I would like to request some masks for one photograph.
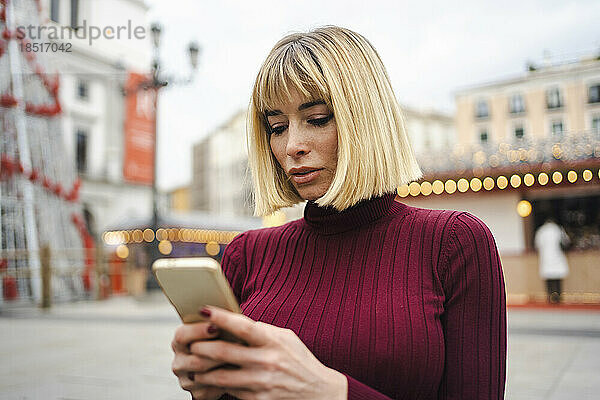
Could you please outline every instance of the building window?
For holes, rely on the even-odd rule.
[[[488,105],[487,101],[483,100],[479,100],[476,104],[476,108],[475,113],[476,118],[485,118],[489,116],[489,112]]]
[[[597,115],[592,118],[591,126],[591,130],[596,133],[599,134],[600,134],[600,115]]]
[[[588,103],[600,103],[600,84],[595,84],[597,85],[590,86],[588,89]]]
[[[516,94],[510,97],[510,113],[513,114],[523,113],[525,110],[525,106],[523,98],[524,97],[520,94]]]
[[[84,219],[88,232],[93,236],[95,236],[96,231],[95,230],[95,226],[94,217],[87,204],[82,205],[84,206],[82,211]]]
[[[70,26],[74,29],[78,29],[79,25],[79,0],[71,0],[71,9],[70,22]]]
[[[560,120],[556,121],[553,121],[551,126],[552,136],[556,139],[560,139],[562,138],[564,129],[563,128],[563,122]]]
[[[431,149],[432,145],[431,136],[430,137],[430,132],[426,131],[425,133],[424,131],[424,150],[427,150]]]
[[[58,0],[51,0],[50,5],[50,19],[55,22],[59,23],[59,9],[60,1]]]
[[[87,171],[87,156],[88,138],[88,134],[86,130],[82,129],[77,129],[76,134],[76,161],[77,171],[82,174],[85,174]]]
[[[546,95],[547,107],[548,109],[552,109],[561,108],[563,105],[561,93],[559,88],[555,87],[547,90]]]
[[[89,98],[89,82],[84,80],[79,80],[77,84],[77,98],[81,100],[87,101]]]
[[[481,144],[487,144],[489,140],[489,137],[488,132],[486,129],[482,129],[479,133],[479,140]]]
[[[524,129],[523,125],[516,125],[514,128],[514,135],[516,139],[522,139],[524,136]]]

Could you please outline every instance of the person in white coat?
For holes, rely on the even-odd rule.
[[[568,247],[570,241],[564,229],[560,226],[549,217],[544,224],[538,228],[535,234],[534,244],[539,254],[539,273],[541,278],[545,280],[548,294],[548,301],[551,303],[560,303],[562,280],[568,275],[569,267],[562,247]]]

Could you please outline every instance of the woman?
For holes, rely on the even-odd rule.
[[[236,398],[293,399],[502,399],[504,391],[506,343],[504,287],[500,262],[491,232],[481,221],[466,213],[419,209],[401,204],[394,194],[397,187],[420,177],[387,74],[374,48],[361,35],[340,27],[324,27],[305,34],[290,34],[277,43],[262,66],[255,83],[249,114],[249,149],[257,214],[263,215],[307,199],[304,218],[279,227],[249,231],[236,237],[225,250],[222,267],[241,305],[244,316],[209,307],[200,311],[210,322],[180,326],[175,333],[173,370],[182,385],[196,399]],[[248,347],[217,340],[220,330],[229,331],[245,341]]]
[[[568,247],[570,240],[564,229],[551,217],[547,217],[544,223],[536,231],[534,237],[534,244],[539,254],[539,273],[541,278],[546,281],[547,296],[548,302],[552,304],[557,304],[561,302],[562,286],[562,280],[569,274],[569,268],[567,259],[563,247]]]

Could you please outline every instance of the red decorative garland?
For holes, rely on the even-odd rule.
[[[65,192],[61,184],[57,182],[53,183],[48,177],[40,176],[38,171],[34,168],[30,171],[26,171],[22,163],[15,160],[5,153],[0,155],[0,180],[9,179],[17,173],[24,176],[32,182],[40,184],[48,191],[68,202],[77,202],[79,198],[79,190],[82,182],[78,177],[69,192]],[[25,102],[25,111],[30,114],[46,117],[54,116],[61,113],[62,109],[58,98],[59,82],[58,75],[51,81],[40,65],[36,63],[35,52],[26,52],[25,57],[32,68],[54,100],[54,104],[34,104]],[[72,222],[76,227],[81,237],[83,245],[86,251],[85,260],[85,268],[82,278],[85,290],[91,290],[91,278],[95,263],[95,246],[94,241],[80,215],[73,213],[71,217]],[[0,40],[0,58],[4,55],[8,46],[7,40],[18,39],[24,46],[31,41],[18,32],[11,32],[5,27],[1,35],[4,40]],[[3,279],[5,297],[13,299],[17,297],[17,287],[13,277],[8,276]],[[11,93],[0,94],[0,106],[7,108],[16,107],[19,102]],[[4,7],[0,10],[0,21],[6,22],[6,7],[8,0],[0,0],[0,5]],[[0,271],[6,269],[8,260],[0,259]],[[41,0],[36,0],[38,12],[42,11]],[[6,278],[13,279],[12,285]]]
[[[48,177],[40,176],[39,171],[34,168],[27,172],[21,162],[14,159],[5,153],[0,156],[0,180],[10,179],[13,175],[18,174],[22,175],[27,179],[34,183],[37,183],[44,187],[47,191],[66,201],[73,203],[78,201],[79,197],[79,190],[81,186],[81,181],[78,177],[73,184],[72,188],[67,193],[63,188],[61,184],[57,182],[52,182]]]
[[[85,222],[81,216],[75,213],[72,213],[71,218],[72,222],[78,230],[85,250],[85,268],[82,277],[84,288],[89,291],[92,286],[92,278],[95,265],[95,244],[93,239],[87,229]]]
[[[61,184],[52,182],[48,177],[40,176],[38,171],[34,168],[30,171],[26,171],[22,163],[15,160],[6,154],[1,154],[0,159],[0,180],[12,178],[13,175],[19,174],[24,176],[32,182],[40,184],[47,190],[57,196],[69,202],[77,202],[79,197],[79,190],[81,186],[81,179],[77,179],[68,193],[64,192]],[[89,291],[92,286],[92,278],[95,265],[95,244],[93,238],[88,231],[84,219],[79,215],[74,212],[71,216],[71,221],[77,229],[80,235],[85,252],[85,268],[82,275],[82,279],[85,290]],[[10,295],[5,298],[14,300],[18,295],[16,287],[10,276],[3,278],[4,292]],[[7,261],[0,258],[0,270],[5,269],[7,265]]]
[[[62,113],[62,108],[58,99],[59,81],[58,74],[52,81],[48,75],[36,61],[36,56],[34,52],[25,52],[25,58],[48,92],[54,100],[54,104],[39,104],[25,103],[25,112],[34,115],[46,117],[51,117]],[[2,31],[2,38],[6,40],[0,40],[0,58],[5,54],[8,45],[7,41],[14,39],[18,40],[23,47],[33,42],[26,38],[21,32],[17,31],[12,32],[6,28]],[[6,107],[14,107],[18,104],[18,100],[11,94],[2,94],[0,100],[0,105]],[[5,17],[5,8],[1,10],[3,16]]]

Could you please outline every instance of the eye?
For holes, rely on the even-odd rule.
[[[287,125],[280,124],[282,125],[270,126],[269,127],[269,134],[277,136],[281,134],[287,129]]]
[[[322,126],[328,123],[333,117],[334,116],[333,113],[330,113],[330,114],[324,117],[316,118],[312,118],[307,120],[308,123],[315,126]]]

